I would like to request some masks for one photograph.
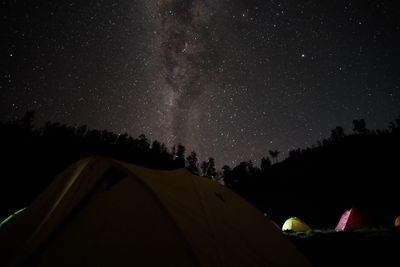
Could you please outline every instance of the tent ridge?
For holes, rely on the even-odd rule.
[[[157,195],[152,187],[142,179],[141,180],[138,176],[131,174],[129,176],[137,181],[141,184],[142,184],[145,189],[151,194],[153,198],[167,215],[168,218],[170,218],[178,233],[181,238],[186,245],[189,251],[195,259],[196,265],[201,266],[202,266],[192,246],[188,240],[187,239],[185,234],[179,226],[179,225],[175,218],[165,205],[164,205],[162,201]],[[121,164],[117,161],[113,160],[113,161],[117,166],[126,171],[129,173],[129,171]],[[143,176],[147,176],[144,173]]]
[[[217,256],[220,263],[220,266],[224,266],[223,263],[222,257],[221,257],[218,246],[216,245],[216,241],[214,233],[215,231],[216,230],[212,229],[212,225],[210,222],[206,207],[205,206],[203,199],[203,198],[197,185],[197,181],[193,179],[191,179],[191,181],[194,187],[196,193],[199,199],[199,201],[203,211],[204,216],[205,214],[205,219],[208,228],[212,234],[211,237],[214,241],[212,243]]]
[[[68,182],[63,189],[60,194],[55,201],[55,202],[51,207],[34,231],[29,237],[21,249],[18,257],[16,257],[14,262],[10,262],[8,266],[18,266],[29,256],[32,251],[29,249],[30,245],[34,240],[53,213],[61,202],[66,194],[67,194],[73,185],[78,179],[89,164],[95,161],[95,158],[87,158],[86,162],[85,162],[76,169],[72,177],[68,181]]]

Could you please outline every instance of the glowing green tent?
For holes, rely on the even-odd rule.
[[[0,222],[0,228],[10,221],[16,216],[20,213],[24,211],[27,208],[22,208],[6,218],[4,220]]]
[[[285,231],[292,230],[290,231],[299,232],[308,231],[312,229],[308,226],[308,225],[298,218],[296,217],[292,217],[288,219],[287,219],[282,227],[282,230]]]
[[[14,218],[0,229],[0,257],[4,266],[141,266],[146,265],[157,266],[309,266],[308,262],[289,240],[254,207],[225,187],[208,179],[194,176],[184,169],[173,171],[156,171],[101,157],[90,157],[75,163],[58,176],[55,180],[25,211]]]

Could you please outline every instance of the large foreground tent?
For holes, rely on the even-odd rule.
[[[109,159],[98,157],[90,157],[82,160],[68,167],[27,209],[15,216],[0,228],[0,255],[2,266],[190,266],[309,266],[308,262],[290,241],[260,212],[247,202],[224,186],[205,178],[194,176],[184,169],[172,171],[156,171]]]
[[[335,228],[337,230],[345,231],[347,230],[351,231],[352,230],[356,230],[370,227],[370,223],[368,219],[365,214],[362,213],[362,212],[355,208],[351,208],[351,209],[344,212],[340,219],[340,220]]]

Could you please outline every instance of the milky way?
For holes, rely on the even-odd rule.
[[[213,20],[214,11],[217,5],[215,1],[193,0],[178,0],[164,1],[160,0],[157,4],[158,10],[158,19],[160,36],[159,43],[160,61],[158,65],[162,67],[161,72],[166,83],[162,88],[167,91],[167,100],[169,103],[170,122],[168,134],[170,142],[184,144],[188,142],[186,135],[189,130],[189,121],[194,119],[193,113],[195,112],[193,105],[201,94],[206,91],[214,75],[218,58],[210,29],[210,25]]]

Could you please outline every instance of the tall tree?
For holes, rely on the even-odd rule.
[[[127,144],[128,138],[129,137],[127,133],[125,133],[120,135],[119,134],[118,140],[117,138],[116,144],[120,146],[123,146]]]
[[[152,153],[155,155],[160,155],[161,153],[161,143],[159,141],[155,140],[152,142],[151,149]]]
[[[108,144],[113,144],[117,141],[118,135],[115,134],[115,133],[105,130],[103,130],[101,134],[101,137],[102,141]]]
[[[35,113],[32,109],[32,111],[27,111],[21,119],[22,127],[23,130],[29,132],[31,132],[33,129],[33,122],[35,117]]]
[[[366,123],[364,119],[359,119],[361,120],[353,120],[353,130],[355,133],[362,134],[366,134],[368,131],[366,127]]]
[[[198,162],[197,155],[194,151],[186,158],[187,162],[187,168],[191,173],[195,175],[199,175],[199,170],[197,162]]]
[[[201,165],[202,173],[203,176],[212,179],[216,177],[217,173],[215,167],[215,159],[209,156],[208,161],[203,161]]]
[[[341,139],[344,138],[345,135],[343,127],[339,126],[336,126],[331,132],[331,139],[332,141],[336,141]]]
[[[172,160],[175,160],[176,156],[176,146],[174,145],[171,149],[171,151],[170,156]]]
[[[200,166],[202,172],[202,176],[205,177],[206,177],[209,165],[209,162],[207,161],[203,161]]]
[[[232,171],[231,167],[227,166],[229,165],[224,165],[222,168],[222,180],[223,180],[225,185],[229,187],[230,186],[232,185],[232,174],[231,176]]]
[[[261,166],[260,164],[261,171],[265,172],[271,165],[271,162],[268,156],[267,158],[263,157],[261,160]]]
[[[185,148],[182,144],[178,144],[176,153],[175,162],[178,168],[184,168],[185,166]]]
[[[138,143],[139,149],[144,150],[149,150],[150,146],[149,140],[147,138],[144,134],[141,134],[139,137]]]
[[[274,159],[274,163],[277,163],[278,161],[278,157],[280,152],[277,150],[270,150],[268,151],[272,159]]]
[[[81,125],[83,126],[78,126],[76,129],[76,136],[80,138],[83,138],[85,135],[87,131],[87,125]]]
[[[206,177],[213,179],[216,178],[217,174],[215,166],[215,159],[213,157],[209,157],[208,161],[209,165],[208,163],[208,169],[206,175]]]

